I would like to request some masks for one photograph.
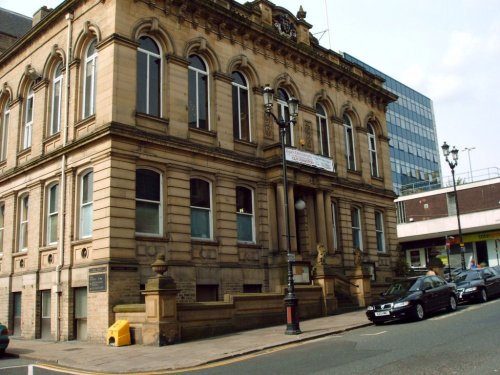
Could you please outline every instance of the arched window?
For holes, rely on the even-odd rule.
[[[52,184],[47,191],[47,197],[46,220],[47,224],[46,243],[48,245],[57,243],[58,239],[58,223],[59,189],[59,184]]]
[[[355,171],[356,169],[355,151],[354,142],[354,137],[353,128],[351,120],[348,115],[344,114],[343,118],[344,132],[345,154],[347,169]]]
[[[9,100],[6,100],[1,111],[0,116],[0,160],[1,161],[5,160],[7,155],[8,133],[9,124],[10,116],[10,104]]]
[[[0,255],[3,255],[3,248],[4,248],[3,244],[4,234],[4,230],[5,210],[5,204],[6,203],[2,202],[0,204]]]
[[[79,237],[82,238],[87,238],[92,236],[92,228],[93,206],[93,171],[88,171],[80,177],[80,214]]]
[[[368,149],[369,154],[371,171],[371,175],[374,177],[379,177],[378,166],[377,153],[376,140],[376,136],[372,125],[368,123],[368,143],[369,151]]]
[[[162,217],[162,186],[161,175],[154,171],[147,169],[138,169],[136,172],[136,233],[150,235],[162,235]]]
[[[192,54],[189,58],[188,77],[188,117],[189,127],[209,130],[208,85],[208,73],[205,62],[198,56]]]
[[[194,178],[190,180],[190,197],[191,219],[191,237],[199,239],[212,239],[212,218],[211,195],[211,184],[205,180]]]
[[[51,124],[49,134],[50,135],[56,134],[60,131],[61,117],[62,92],[63,76],[62,72],[63,66],[61,61],[57,66],[54,72],[53,80],[52,85],[52,105]]]
[[[27,149],[27,148],[31,147],[32,137],[32,133],[34,110],[34,92],[33,87],[34,83],[32,83],[29,88],[26,100],[25,107],[25,118],[23,130],[23,149]]]
[[[235,139],[239,139],[247,141],[251,141],[250,132],[249,109],[249,93],[247,81],[243,75],[239,72],[236,71],[232,73],[232,99],[233,121],[233,135]]]
[[[19,202],[19,220],[18,251],[26,251],[28,247],[28,230],[29,216],[28,212],[29,206],[29,196],[30,195],[26,194],[21,196]]]
[[[316,106],[316,114],[318,137],[320,145],[320,151],[321,155],[328,157],[330,155],[329,146],[329,142],[328,121],[326,111],[322,105],[318,103]]]
[[[287,124],[287,134],[285,142],[285,146],[293,146],[293,127],[290,123],[290,117],[288,105],[288,102],[290,98],[289,94],[282,88],[278,88],[277,93],[278,114],[278,118],[284,120]]]
[[[357,207],[352,207],[351,210],[352,237],[353,244],[353,248],[363,250],[362,236],[361,217],[361,210]]]
[[[83,98],[83,110],[82,117],[86,118],[95,114],[95,103],[96,95],[95,91],[96,87],[96,79],[97,61],[98,57],[96,47],[97,40],[95,38],[89,45],[85,57],[84,75]]]
[[[379,211],[375,211],[375,227],[377,246],[377,251],[381,252],[385,252],[386,251],[385,244],[384,223],[384,218],[383,213]]]
[[[139,44],[137,58],[137,112],[139,112],[158,117],[161,116],[161,70],[162,62],[160,49],[154,40],[146,35],[139,38]]]
[[[338,209],[336,201],[331,203],[332,215],[332,233],[334,250],[337,251],[339,248],[339,235],[338,214]]]
[[[238,242],[255,242],[255,233],[254,212],[253,191],[250,189],[245,187],[237,186],[236,189],[237,229]]]

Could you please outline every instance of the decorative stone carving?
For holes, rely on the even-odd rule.
[[[293,40],[296,40],[297,36],[295,25],[293,25],[289,18],[287,14],[283,14],[281,15],[277,15],[273,17],[273,23],[274,27],[278,30],[279,34]]]

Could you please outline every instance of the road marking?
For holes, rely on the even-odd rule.
[[[370,334],[362,334],[359,336],[375,336],[387,333],[387,331],[383,331],[379,332]]]

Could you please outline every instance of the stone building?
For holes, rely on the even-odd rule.
[[[369,273],[374,287],[391,277],[397,260],[394,206],[385,111],[388,103],[397,98],[382,87],[383,80],[325,48],[311,35],[304,10],[300,9],[296,16],[266,0],[240,4],[232,0],[147,0],[67,0],[44,17],[0,58],[0,321],[7,321],[13,334],[29,338],[76,339],[103,342],[107,328],[114,322],[113,305],[141,302],[141,290],[152,273],[150,266],[159,253],[166,256],[170,273],[179,288],[178,302],[221,300],[227,292],[274,292],[286,286],[287,261],[284,218],[284,199],[279,128],[265,112],[262,88],[269,83],[276,93],[274,114],[287,116],[287,98],[294,96],[300,101],[298,121],[291,130],[287,149],[297,157],[288,163],[291,246],[298,270],[311,270],[317,260],[317,247],[326,249],[325,266],[335,274],[349,276],[359,267]],[[305,202],[305,209],[292,209],[299,198]]]

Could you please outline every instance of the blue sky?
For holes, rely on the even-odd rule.
[[[307,13],[306,21],[313,25],[312,31],[319,38],[322,45],[335,51],[344,51],[429,97],[433,100],[439,143],[445,142],[460,149],[457,174],[469,172],[469,154],[471,168],[475,170],[493,167],[500,168],[500,126],[496,111],[500,106],[500,16],[500,0],[423,0],[413,1],[391,0],[273,0],[275,4],[287,8],[295,15],[301,4]],[[61,0],[0,0],[0,6],[30,16],[42,6],[57,7]],[[443,175],[449,175],[449,168],[443,162]],[[472,151],[463,150],[474,147]]]

